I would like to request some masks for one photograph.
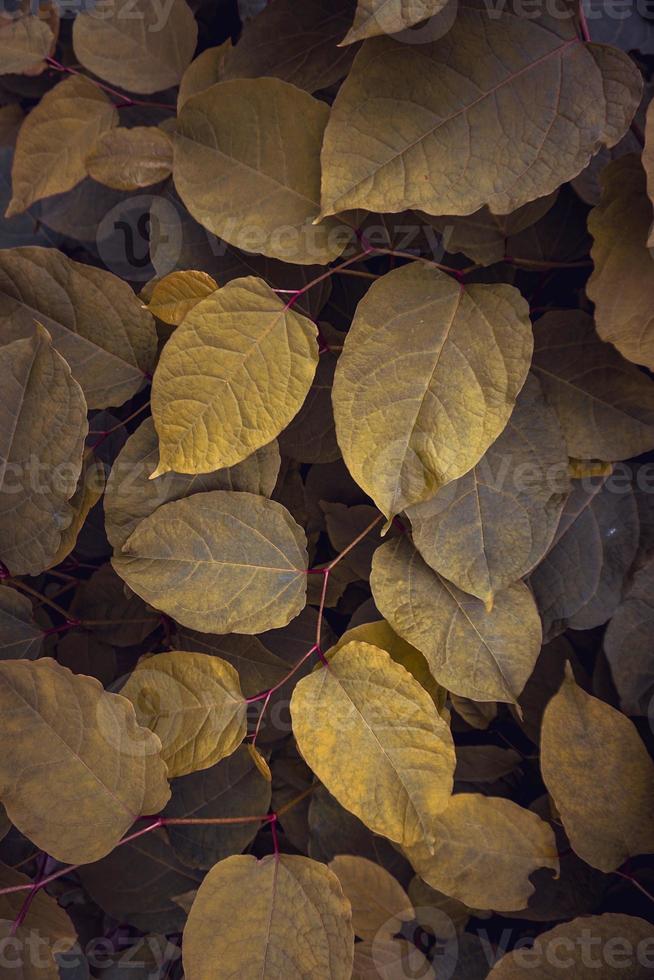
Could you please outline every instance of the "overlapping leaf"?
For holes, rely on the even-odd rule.
[[[604,638],[604,649],[611,671],[612,679],[619,697],[622,710],[632,715],[648,715],[654,694],[654,571],[654,560],[650,559],[636,574],[607,628]]]
[[[85,159],[87,172],[95,181],[119,190],[129,191],[155,184],[168,178],[172,171],[173,153],[171,140],[160,127],[144,127],[121,128],[100,134]]]
[[[4,660],[19,659],[37,659],[43,639],[43,633],[34,622],[32,604],[28,598],[16,590],[2,586],[0,590],[0,658]]]

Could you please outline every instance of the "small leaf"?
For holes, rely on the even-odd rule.
[[[233,752],[243,740],[247,731],[246,716],[247,707],[240,688],[238,675],[232,666],[219,658],[200,653],[171,651],[141,660],[121,690],[121,694],[133,703],[138,723],[156,733],[162,743],[162,758],[167,764],[169,777],[173,778],[210,768]]]
[[[31,601],[25,596],[16,590],[5,586],[0,586],[0,656],[1,660],[22,659],[36,659],[39,655],[44,633],[39,629],[34,621]]]
[[[23,73],[32,69],[51,53],[55,40],[53,32],[47,22],[39,16],[21,11],[13,13],[14,7],[4,7],[0,18],[0,74]]]
[[[399,883],[382,867],[365,858],[347,855],[338,855],[331,861],[329,867],[339,879],[345,895],[352,906],[352,923],[355,934],[361,939],[373,940],[377,937],[390,939],[402,929],[403,923],[411,921],[416,916],[410,900]]]
[[[264,630],[284,626],[300,612],[305,605],[307,556],[304,532],[281,505],[249,493],[214,491],[165,504],[140,523],[113,561],[114,568],[137,594],[184,625],[205,632],[255,634]]]
[[[342,43],[348,45],[377,35],[396,34],[430,18],[436,17],[447,4],[447,0],[358,0],[354,22]],[[430,34],[429,40],[434,40],[434,36]]]
[[[205,473],[241,462],[277,436],[300,410],[315,374],[318,358],[315,325],[286,306],[262,280],[251,277],[235,280],[197,304],[165,346],[153,380],[152,411],[160,443],[161,460],[154,477],[171,470],[182,473]]]
[[[629,857],[654,851],[654,832],[651,815],[654,810],[654,765],[633,723],[613,708],[587,693],[577,685],[569,665],[561,687],[548,705],[544,714],[541,739],[541,766],[544,780],[559,813],[573,849],[587,863],[607,873],[619,868]]]
[[[224,63],[232,44],[231,37],[219,46],[208,48],[202,52],[193,60],[184,73],[179,86],[177,108],[178,114],[184,105],[192,96],[204,91],[214,84],[223,79]]]
[[[165,323],[177,326],[181,324],[187,314],[202,300],[219,288],[214,279],[206,273],[189,270],[171,273],[156,283],[149,301],[148,308],[151,313]]]
[[[119,190],[130,191],[160,182],[171,176],[173,160],[173,150],[170,138],[161,128],[153,126],[139,126],[131,128],[121,127],[99,135],[85,161],[88,175],[100,183]]]
[[[230,857],[214,866],[200,886],[184,931],[183,954],[185,977],[190,980],[226,980],[237,975],[243,977],[273,975],[310,977],[314,980],[350,980],[354,947],[350,907],[334,874],[327,867],[305,857],[282,854],[257,860],[248,855]]]
[[[373,831],[405,845],[432,838],[434,817],[446,807],[452,791],[454,756],[452,738],[447,723],[439,716],[429,695],[404,668],[395,663],[386,652],[364,642],[350,642],[336,652],[328,664],[297,683],[291,702],[293,730],[302,756],[328,790]]]

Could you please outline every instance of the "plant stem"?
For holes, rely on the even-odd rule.
[[[178,108],[174,105],[152,102],[135,99],[95,79],[90,78],[80,71],[74,68],[66,66],[51,57],[47,57],[43,60],[53,69],[63,73],[83,77],[92,84],[106,93],[120,100],[117,108],[139,106],[163,109],[176,112]]]
[[[55,602],[18,579],[10,579],[6,583],[21,590],[32,597],[36,599],[42,604],[47,606],[52,609],[60,615],[71,625],[81,625],[81,621],[71,617],[69,612]]]

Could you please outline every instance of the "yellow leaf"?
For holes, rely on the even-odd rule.
[[[168,767],[170,779],[211,767],[234,751],[243,740],[247,731],[246,716],[247,706],[240,688],[238,673],[231,665],[217,657],[185,651],[170,651],[142,660],[128,678],[120,693],[134,704],[138,723],[156,733],[162,744],[162,757]]]
[[[397,880],[384,868],[365,858],[352,855],[338,855],[330,862],[329,867],[339,879],[345,895],[352,906],[352,923],[355,934],[361,939],[391,938],[402,929],[403,923],[411,921],[415,916],[411,901]]]
[[[166,323],[177,326],[182,323],[185,317],[198,303],[219,288],[215,280],[205,272],[188,270],[172,272],[156,283],[149,299],[148,309],[156,317]]]
[[[405,537],[381,545],[374,557],[371,585],[377,607],[397,633],[423,653],[436,680],[444,687],[460,696],[479,701],[516,702],[533,669],[541,647],[541,625],[532,594],[522,582],[517,582],[497,594],[491,611],[478,599],[464,593],[429,567]]]
[[[12,822],[39,847],[63,863],[88,863],[108,854],[139,815],[159,812],[170,796],[159,738],[137,724],[133,708],[124,697],[106,692],[96,679],[75,674],[48,658],[35,661],[0,661],[0,708],[5,719],[0,767],[0,797]]]
[[[305,533],[280,504],[246,492],[212,491],[165,504],[140,523],[113,560],[114,568],[134,591],[152,605],[170,615],[183,625],[204,632],[252,634],[287,625],[305,606],[307,557]]]
[[[354,22],[342,43],[348,45],[374,36],[398,33],[422,21],[437,16],[447,4],[448,0],[358,0]],[[433,34],[429,40],[434,40]]]
[[[274,439],[299,411],[311,385],[319,359],[315,324],[286,306],[262,280],[250,277],[234,280],[196,305],[166,344],[154,377],[152,393],[152,412],[160,443],[160,463],[152,478],[171,470],[181,473],[204,473],[240,462]]]
[[[253,744],[248,743],[247,748],[249,754],[254,764],[258,771],[268,783],[272,783],[272,773],[269,765],[265,758]]]
[[[183,945],[184,972],[187,980],[226,980],[233,977],[283,977],[293,980],[305,977],[314,980],[350,980],[354,945],[350,907],[336,876],[324,865],[305,857],[285,854],[266,857],[259,861],[248,855],[233,856],[215,865],[201,884],[184,930]]]
[[[516,398],[527,377],[533,344],[527,304],[515,288],[504,284],[462,286],[443,272],[413,263],[389,273],[374,284],[359,305],[336,368],[333,397],[337,436],[348,470],[388,518],[429,497],[443,485],[463,475],[476,464],[507,423]]]
[[[82,465],[82,451],[88,428],[84,396],[77,382],[72,378],[68,364],[52,346],[49,333],[38,323],[29,337],[0,346],[0,389],[3,393],[0,409],[0,559],[12,575],[38,574],[50,566],[60,548],[64,532],[74,517],[69,501],[75,492]]]
[[[567,472],[567,452],[556,414],[546,403],[539,383],[531,374],[519,396],[507,427],[470,472],[443,488],[433,498],[408,508],[415,545],[430,566],[460,588],[492,606],[495,595],[530,572],[540,561],[552,542],[570,484]]]
[[[36,659],[40,651],[43,634],[34,621],[31,601],[15,589],[0,585],[0,656],[1,660],[14,659]]]
[[[232,46],[231,38],[220,45],[206,49],[193,60],[184,73],[179,86],[177,108],[178,114],[184,105],[192,96],[204,91],[217,82],[222,80],[225,60]]]
[[[175,187],[187,209],[200,224],[232,245],[295,264],[325,264],[341,254],[352,232],[335,220],[313,225],[320,209],[320,149],[329,113],[328,105],[286,82],[271,77],[220,82],[186,101],[179,115],[175,137],[174,170]]]
[[[654,851],[654,827],[652,823],[654,808],[654,765],[633,723],[618,711],[587,693],[577,685],[568,664],[561,688],[545,708],[541,737],[541,765],[544,782],[554,801],[573,849],[586,863],[605,872],[610,872],[621,866],[629,857]]]
[[[654,294],[651,284],[654,279],[654,260],[649,247],[648,235],[652,219],[652,205],[647,195],[646,176],[638,156],[631,153],[611,163],[601,172],[602,194],[600,203],[591,212],[588,218],[588,228],[594,240],[591,253],[595,268],[587,284],[587,296],[594,302],[597,330],[601,339],[614,344],[623,357],[654,370],[654,317],[652,313]]]
[[[509,911],[526,907],[534,888],[528,877],[538,868],[547,867],[558,873],[559,866],[556,843],[552,829],[534,813],[506,799],[469,793],[460,793],[452,797],[449,807],[434,821],[433,832],[436,843],[432,854],[422,841],[407,850],[407,855],[416,871],[429,885],[471,907],[500,911]]]
[[[80,74],[65,79],[48,92],[28,115],[22,125],[18,135],[12,169],[12,197],[5,216],[10,217],[21,213],[43,198],[73,189],[86,175],[85,158],[98,136],[118,125],[118,114],[113,104],[104,92]]]
[[[527,18],[507,7],[490,15],[482,2],[460,0],[455,24],[444,37],[429,44],[409,44],[386,37],[366,41],[335,100],[323,147],[322,216],[363,207],[369,211],[396,212],[413,207],[434,215],[471,214],[486,204],[495,213],[507,214],[531,200],[547,195],[579,173],[602,145],[611,146],[625,133],[637,107],[642,86],[640,73],[625,54],[613,48],[581,43],[574,18],[539,10]]]
[[[11,7],[3,7],[3,11],[0,15],[0,74],[22,73],[32,69],[51,53],[54,42],[54,34],[47,22],[34,14],[21,11],[13,13],[15,5]]]
[[[120,127],[100,135],[93,145],[85,160],[88,175],[98,182],[115,189],[129,191],[152,185],[168,178],[172,172],[173,152],[171,140],[161,128],[154,126],[139,126],[131,128]]]
[[[101,16],[92,8],[87,11],[83,10],[76,16],[73,27],[73,44],[76,57],[86,69],[103,79],[128,91],[146,94],[157,92],[178,84],[195,51],[198,31],[194,15],[185,0],[173,0],[169,3],[159,5],[143,0],[115,0],[101,12]]]
[[[160,506],[168,502],[189,497],[199,492],[214,490],[244,491],[268,497],[272,495],[280,468],[281,460],[277,444],[273,441],[234,466],[206,474],[192,475],[170,472],[155,480],[150,479],[159,459],[159,447],[153,421],[150,417],[130,436],[114,462],[107,484],[104,505],[107,538],[115,550],[119,550],[141,521],[152,514]]]
[[[448,725],[439,715],[430,696],[405,669],[394,662],[386,652],[365,642],[350,642],[331,657],[329,664],[297,683],[291,701],[292,727],[302,756],[333,796],[372,830],[404,845],[433,840],[432,826],[436,815],[446,807],[452,791],[455,760],[452,738]]]
[[[72,260],[54,248],[29,247],[0,250],[0,320],[5,341],[32,335],[35,319],[43,323],[51,334],[54,346],[70,364],[73,375],[81,386],[91,409],[120,405],[138,391],[154,364],[157,346],[157,336],[152,316],[142,307],[129,285],[110,273]]]
[[[576,479],[610,476],[614,468],[613,463],[609,463],[593,459],[587,460],[570,457],[568,467],[571,478]]]

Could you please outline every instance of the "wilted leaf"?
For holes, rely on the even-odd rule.
[[[651,815],[654,810],[654,765],[632,722],[619,712],[588,694],[576,684],[569,665],[561,687],[548,705],[544,714],[541,739],[541,768],[546,786],[553,799],[574,850],[586,863],[608,873],[621,866],[629,857],[654,851],[654,832]]]
[[[178,118],[175,135],[174,176],[176,189],[192,216],[214,234],[240,248],[298,264],[323,264],[339,256],[348,241],[347,229],[334,220],[312,225],[320,210],[320,149],[329,112],[326,105],[289,83],[271,77],[220,82],[185,102]]]
[[[238,674],[231,665],[217,657],[185,651],[171,651],[141,660],[121,690],[121,694],[133,703],[138,723],[156,733],[162,743],[162,757],[168,767],[168,776],[172,778],[210,768],[234,751],[243,740],[247,731],[246,718],[247,706],[240,689]]]
[[[453,796],[447,809],[434,822],[435,849],[432,854],[422,841],[408,849],[407,854],[417,873],[432,887],[457,899],[472,908],[490,908],[500,911],[525,907],[534,889],[528,877],[539,867],[547,867],[559,872],[556,843],[551,828],[535,814],[508,800],[474,794],[463,793]]]
[[[619,697],[622,710],[630,715],[648,715],[654,698],[654,561],[653,558],[636,573],[621,603],[617,608],[604,636],[604,651],[610,667],[612,679]]]
[[[308,319],[286,307],[263,281],[251,277],[231,282],[196,305],[166,344],[153,381],[152,411],[160,442],[160,462],[155,475],[167,472],[205,473],[240,462],[274,439],[299,411],[310,387],[319,361],[315,327]]]
[[[328,790],[346,807],[374,831],[405,845],[432,839],[434,817],[445,808],[451,795],[454,764],[453,744],[448,724],[440,717],[429,695],[405,669],[396,664],[386,652],[364,642],[350,642],[335,653],[326,666],[297,683],[291,702],[293,730],[302,756]]]
[[[12,574],[38,574],[50,565],[60,547],[63,532],[74,516],[68,502],[75,492],[82,465],[83,445],[88,429],[84,396],[64,359],[52,347],[49,333],[38,323],[29,337],[0,346],[0,388],[3,393],[0,419],[0,559]]]
[[[602,198],[600,204],[589,214],[588,226],[594,240],[591,252],[594,270],[587,284],[588,297],[595,303],[595,318],[599,335],[604,340],[613,344],[629,360],[654,369],[654,319],[652,313],[654,294],[651,283],[654,279],[654,261],[648,245],[654,245],[654,238],[648,239],[652,217],[652,206],[647,194],[645,173],[637,156],[631,154],[609,164],[602,173]]]
[[[151,315],[144,310],[128,284],[108,272],[75,262],[58,250],[33,247],[0,250],[0,325],[5,341],[32,335],[35,319],[46,326],[58,351],[69,362],[73,375],[84,391],[89,407],[93,409],[122,404],[144,384],[146,375],[153,367],[156,351],[156,332]]]
[[[95,679],[74,674],[48,658],[35,661],[0,661],[0,702],[5,721],[0,769],[0,797],[12,822],[37,845],[61,862],[82,863],[93,861],[110,852],[140,813],[153,814],[163,807],[170,796],[158,738],[138,725],[132,707],[124,698],[105,692]]]
[[[168,324],[178,326],[189,312],[202,300],[219,288],[214,279],[206,273],[189,270],[171,273],[156,283],[148,304],[149,311],[159,319]]]
[[[114,0],[108,8],[102,9],[101,16],[93,9],[79,11],[73,26],[73,43],[75,54],[84,67],[101,78],[130,91],[147,94],[157,92],[175,85],[179,82],[195,51],[197,36],[197,26],[192,11],[184,0],[172,0],[164,6],[142,0]]]
[[[305,857],[285,855],[266,857],[259,861],[248,855],[230,857],[214,866],[199,889],[184,932],[184,967],[187,980],[219,980],[236,975],[245,977],[269,975],[304,976],[317,980],[350,980],[354,943],[349,902],[344,896],[337,878],[327,867]]]
[[[34,621],[31,601],[15,589],[0,586],[0,656],[1,660],[22,659],[36,659],[39,654],[43,638],[43,631],[39,629]]]
[[[279,449],[274,441],[232,467],[201,475],[180,474],[171,472],[154,480],[150,479],[156,468],[159,456],[159,446],[152,419],[147,419],[130,437],[115,461],[108,481],[104,502],[107,537],[116,551],[122,547],[141,521],[154,513],[157,508],[169,502],[193,496],[197,493],[215,490],[246,491],[256,495],[270,496],[274,489],[280,466]]]
[[[87,172],[92,178],[102,184],[120,190],[128,191],[151,185],[164,180],[171,175],[173,162],[173,150],[170,138],[161,128],[153,126],[139,126],[131,128],[120,127],[100,135],[93,145],[85,160]]]
[[[86,176],[85,158],[98,136],[118,125],[118,114],[113,104],[104,92],[81,75],[75,75],[61,82],[45,95],[23,122],[17,140],[12,170],[12,182],[13,196],[6,213],[6,218],[21,213],[35,202],[49,196],[70,190]]]
[[[396,632],[423,653],[436,680],[446,689],[473,700],[515,702],[533,669],[541,646],[541,627],[536,607],[529,589],[521,582],[517,582],[496,595],[492,610],[488,611],[480,600],[464,593],[429,567],[408,540],[403,537],[383,544],[375,553],[371,582],[376,605]]]
[[[417,208],[431,214],[470,214],[487,204],[493,212],[507,214],[529,201],[548,194],[580,172],[601,145],[613,145],[625,132],[637,108],[641,89],[640,75],[626,55],[614,49],[580,43],[574,18],[537,11],[527,18],[508,8],[490,15],[483,2],[461,0],[454,26],[441,40],[415,46],[384,37],[366,41],[335,101],[323,147],[322,215],[358,208],[383,212]]]
[[[377,937],[390,939],[401,930],[403,923],[411,921],[414,917],[414,911],[410,900],[401,886],[384,868],[365,858],[347,855],[339,855],[332,860],[329,866],[333,873],[338,877],[346,897],[352,905],[352,923],[355,934],[362,939],[373,940]]]
[[[429,565],[463,590],[491,605],[497,593],[523,577],[537,565],[551,544],[570,485],[567,473],[567,453],[556,414],[545,402],[538,380],[530,375],[504,431],[470,472],[442,489],[432,498],[408,509],[415,545]]]
[[[34,68],[44,58],[50,54],[55,40],[53,32],[46,21],[32,12],[18,10],[14,12],[16,5],[4,8],[0,16],[0,74],[22,73]]]
[[[183,625],[205,632],[227,633],[232,631],[251,634],[286,625],[305,606],[307,557],[305,534],[281,505],[249,493],[214,491],[165,504],[140,523],[113,560],[114,568],[135,592],[151,604],[172,616]]]
[[[526,303],[514,287],[503,285],[474,285],[464,288],[443,272],[414,263],[391,272],[374,284],[360,303],[337,366],[333,391],[334,413],[339,444],[351,475],[388,517],[433,495],[440,487],[462,475],[474,466],[506,425],[517,396],[527,376],[533,344]]]

